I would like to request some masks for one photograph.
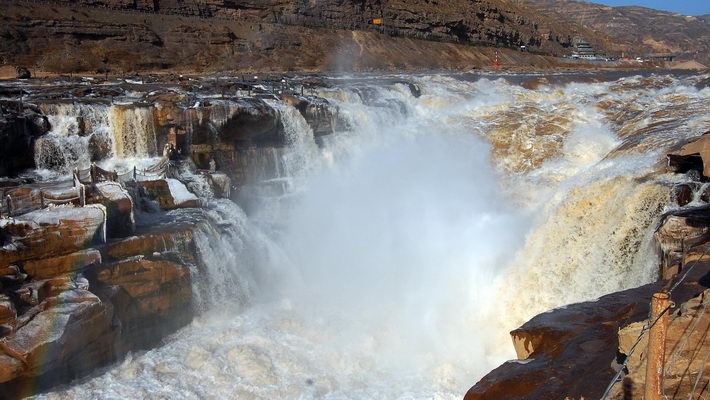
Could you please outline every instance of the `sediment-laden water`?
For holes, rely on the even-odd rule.
[[[684,177],[663,173],[664,154],[675,145],[710,128],[710,90],[697,83],[708,77],[656,75],[607,78],[588,75],[531,76],[441,75],[327,78],[330,85],[315,92],[339,110],[336,132],[316,140],[310,127],[293,106],[273,99],[267,103],[281,116],[290,145],[273,153],[278,167],[261,180],[283,183],[275,194],[252,189],[247,214],[230,202],[212,200],[209,213],[229,230],[217,243],[198,233],[195,240],[210,263],[208,276],[194,278],[203,310],[196,320],[152,350],[134,354],[92,377],[37,398],[304,399],[457,399],[486,372],[515,355],[507,333],[532,316],[555,307],[646,283],[656,278],[657,261],[650,238],[660,213],[668,206],[670,184]],[[105,105],[104,116],[92,118],[100,132],[113,130],[113,154],[118,158],[155,156],[155,132],[125,123],[127,110]],[[146,117],[133,109],[129,121],[145,121]],[[56,114],[55,130],[64,125]],[[131,140],[125,132],[140,133]]]

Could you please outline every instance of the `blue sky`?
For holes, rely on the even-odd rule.
[[[675,12],[687,15],[701,15],[710,14],[710,0],[588,0],[589,2],[614,6],[624,6],[633,5],[646,7],[661,10]]]

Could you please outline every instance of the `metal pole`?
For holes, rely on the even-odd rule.
[[[90,166],[90,171],[91,183],[97,183],[97,175],[96,166],[93,162]]]
[[[663,377],[666,334],[668,322],[668,312],[671,302],[667,293],[655,293],[652,298],[651,305],[651,321],[652,325],[650,329],[647,353],[647,364],[645,386],[645,400],[663,400]]]
[[[6,197],[6,201],[8,213],[9,218],[10,217],[12,217],[13,213],[13,204],[12,197],[9,195],[7,195]]]

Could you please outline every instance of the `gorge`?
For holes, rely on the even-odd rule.
[[[417,74],[148,76],[1,82],[4,149],[14,149],[0,160],[3,194],[35,204],[57,198],[72,199],[78,185],[86,185],[86,207],[53,206],[1,219],[3,332],[0,361],[4,395],[43,398],[328,398],[457,399],[495,367],[516,357],[509,333],[539,313],[655,282],[661,272],[653,236],[664,212],[707,203],[701,196],[708,184],[666,170],[665,155],[708,130],[709,75],[661,71],[514,73],[496,72]],[[599,383],[614,375],[615,342],[598,376],[554,396],[599,397]],[[695,198],[677,205],[674,186],[693,183]],[[56,226],[72,227],[54,242]],[[534,365],[544,357],[536,357],[519,365]],[[531,398],[510,392],[504,398]],[[79,377],[68,386],[55,385]]]

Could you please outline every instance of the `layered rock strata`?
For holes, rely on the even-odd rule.
[[[569,47],[572,36],[582,28],[571,29],[529,9],[524,9],[509,2],[490,0],[468,1],[458,0],[447,4],[424,1],[410,2],[316,2],[272,1],[264,3],[247,1],[231,2],[123,2],[109,1],[54,1],[49,8],[42,2],[11,1],[3,5],[0,55],[6,64],[24,66],[34,76],[42,72],[63,73],[125,74],[142,71],[190,72],[197,73],[225,71],[345,71],[492,68],[497,54],[502,68],[537,68],[564,67],[569,64],[548,55],[563,53]],[[522,45],[534,52],[520,51]]]
[[[38,210],[17,217],[0,219],[0,236],[3,240],[0,250],[0,398],[18,398],[86,374],[120,357],[128,351],[155,345],[166,335],[190,322],[194,313],[191,269],[203,267],[192,235],[202,224],[209,224],[208,219],[196,224],[164,223],[153,228],[136,228],[134,211],[145,213],[150,210],[134,210],[134,204],[139,204],[118,183],[107,182],[94,185],[91,198],[95,203],[84,207],[62,206]],[[166,185],[166,192],[153,193],[153,200],[170,208],[199,206],[189,202],[175,202],[176,198],[185,197],[183,185],[175,194],[175,185]]]

